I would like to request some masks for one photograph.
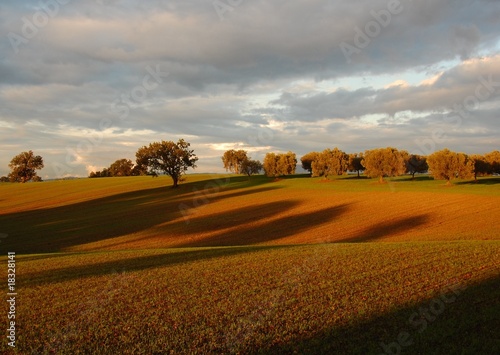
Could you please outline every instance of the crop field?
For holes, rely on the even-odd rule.
[[[7,251],[16,252],[16,349],[10,349],[4,336],[0,350],[23,354],[154,353],[191,354],[246,353],[429,354],[491,354],[500,352],[500,262],[500,178],[481,178],[478,182],[458,181],[452,187],[426,177],[389,179],[384,185],[373,180],[343,177],[329,181],[300,175],[274,181],[263,176],[189,175],[178,189],[170,189],[167,177],[110,178],[44,182],[40,184],[0,184],[1,263],[7,265]],[[2,272],[6,283],[6,265]]]

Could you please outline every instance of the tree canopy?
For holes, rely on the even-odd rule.
[[[11,171],[8,177],[11,182],[19,182],[24,183],[31,180],[34,181],[41,181],[41,178],[37,176],[36,170],[41,170],[44,166],[43,159],[40,155],[35,155],[31,149],[27,152],[23,152],[13,157],[9,165]]]
[[[427,157],[423,156],[414,154],[411,154],[406,160],[405,165],[406,163],[406,170],[408,173],[412,175],[412,179],[414,179],[415,173],[424,173],[428,171]]]
[[[263,167],[267,176],[272,177],[276,177],[295,174],[295,172],[297,161],[295,153],[291,152],[278,154],[272,153],[267,153],[264,159]]]
[[[196,168],[195,164],[198,159],[193,150],[189,149],[190,145],[191,144],[181,139],[177,143],[170,141],[153,142],[146,146],[140,147],[136,154],[136,161],[138,166],[144,166],[148,168],[148,173],[155,174],[164,173],[170,176],[173,181],[173,188],[178,187],[178,183],[181,178],[189,168]]]
[[[380,182],[383,182],[383,177],[386,176],[390,177],[393,176],[398,176],[404,174],[406,170],[405,161],[405,155],[408,154],[404,151],[398,151],[396,148],[388,147],[378,149],[368,150],[365,152],[362,164],[365,168],[365,174],[370,177],[378,177]]]
[[[358,179],[360,175],[360,171],[363,171],[364,169],[363,165],[361,163],[363,159],[363,153],[350,153],[349,156],[348,170],[352,171],[356,171],[357,173]]]
[[[250,176],[254,174],[258,174],[263,168],[263,166],[261,162],[257,160],[246,159],[241,165],[241,173]]]
[[[222,160],[224,167],[226,171],[230,171],[236,174],[240,174],[242,171],[242,164],[249,159],[245,150],[236,150],[232,149],[225,152],[223,156],[222,155]]]
[[[474,176],[474,164],[465,154],[453,152],[448,149],[443,149],[428,156],[427,160],[430,172],[435,179],[442,180],[446,180],[449,185],[452,180],[458,177],[461,178],[468,178]]]
[[[301,164],[302,168],[312,174],[312,163],[316,160],[318,159],[319,152],[310,152],[301,157]]]
[[[331,175],[341,175],[345,173],[348,169],[349,160],[349,156],[344,152],[337,148],[332,149],[327,149],[322,152],[318,154],[317,158],[312,163],[312,176],[323,176],[326,178]]]

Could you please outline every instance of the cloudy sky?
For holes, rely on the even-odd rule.
[[[120,158],[135,159],[136,149],[153,141],[186,139],[199,157],[197,172],[223,172],[220,157],[226,149],[246,149],[254,159],[262,159],[266,152],[295,152],[298,157],[310,151],[336,147],[350,153],[389,145],[423,155],[445,147],[468,153],[484,153],[500,148],[500,1],[494,0],[400,0],[295,0],[197,0],[161,1],[103,0],[47,0],[25,1],[1,0],[0,8],[0,175],[7,175],[10,158],[29,148],[44,158],[45,167],[39,175],[45,178],[68,176],[87,176],[90,171],[103,168]]]

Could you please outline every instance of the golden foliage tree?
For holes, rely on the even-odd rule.
[[[448,185],[451,184],[451,180],[458,178],[469,178],[473,176],[474,165],[472,160],[468,159],[466,154],[454,152],[447,149],[443,149],[428,156],[427,160],[431,174],[435,179],[446,180]]]
[[[500,151],[496,150],[489,153],[485,154],[485,159],[489,166],[488,173],[493,174],[500,174]]]
[[[265,172],[267,176],[271,177],[275,177],[287,175],[291,175],[295,174],[295,172],[297,161],[295,153],[291,152],[288,152],[283,154],[267,153],[264,159],[263,166]]]
[[[248,158],[246,150],[236,150],[232,149],[225,152],[223,156],[222,155],[222,160],[224,167],[226,171],[230,171],[236,174],[240,174],[242,165]]]
[[[364,159],[362,160],[362,164],[365,168],[365,174],[369,177],[378,177],[381,184],[385,176],[389,177],[402,175],[406,172],[405,157],[409,154],[404,151],[398,151],[396,148],[388,147],[386,148],[382,148],[370,150],[367,150],[364,155]]]
[[[323,176],[326,178],[331,175],[342,175],[347,171],[349,162],[349,157],[346,153],[342,151],[337,148],[332,149],[327,149],[322,152],[318,154],[318,156],[316,160],[312,162],[312,176]]]

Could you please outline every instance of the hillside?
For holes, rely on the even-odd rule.
[[[424,180],[410,181],[406,177],[392,180],[385,184],[370,180],[345,177],[329,181],[300,175],[277,181],[261,176],[247,177],[219,175],[189,175],[179,189],[171,189],[168,177],[153,178],[144,177],[111,178],[48,182],[43,184],[0,185],[1,206],[0,225],[9,237],[4,241],[7,246],[24,253],[181,247],[252,245],[277,245],[310,243],[388,241],[488,240],[500,238],[500,178],[485,178],[478,183],[460,182],[451,187],[444,186],[442,181]]]

